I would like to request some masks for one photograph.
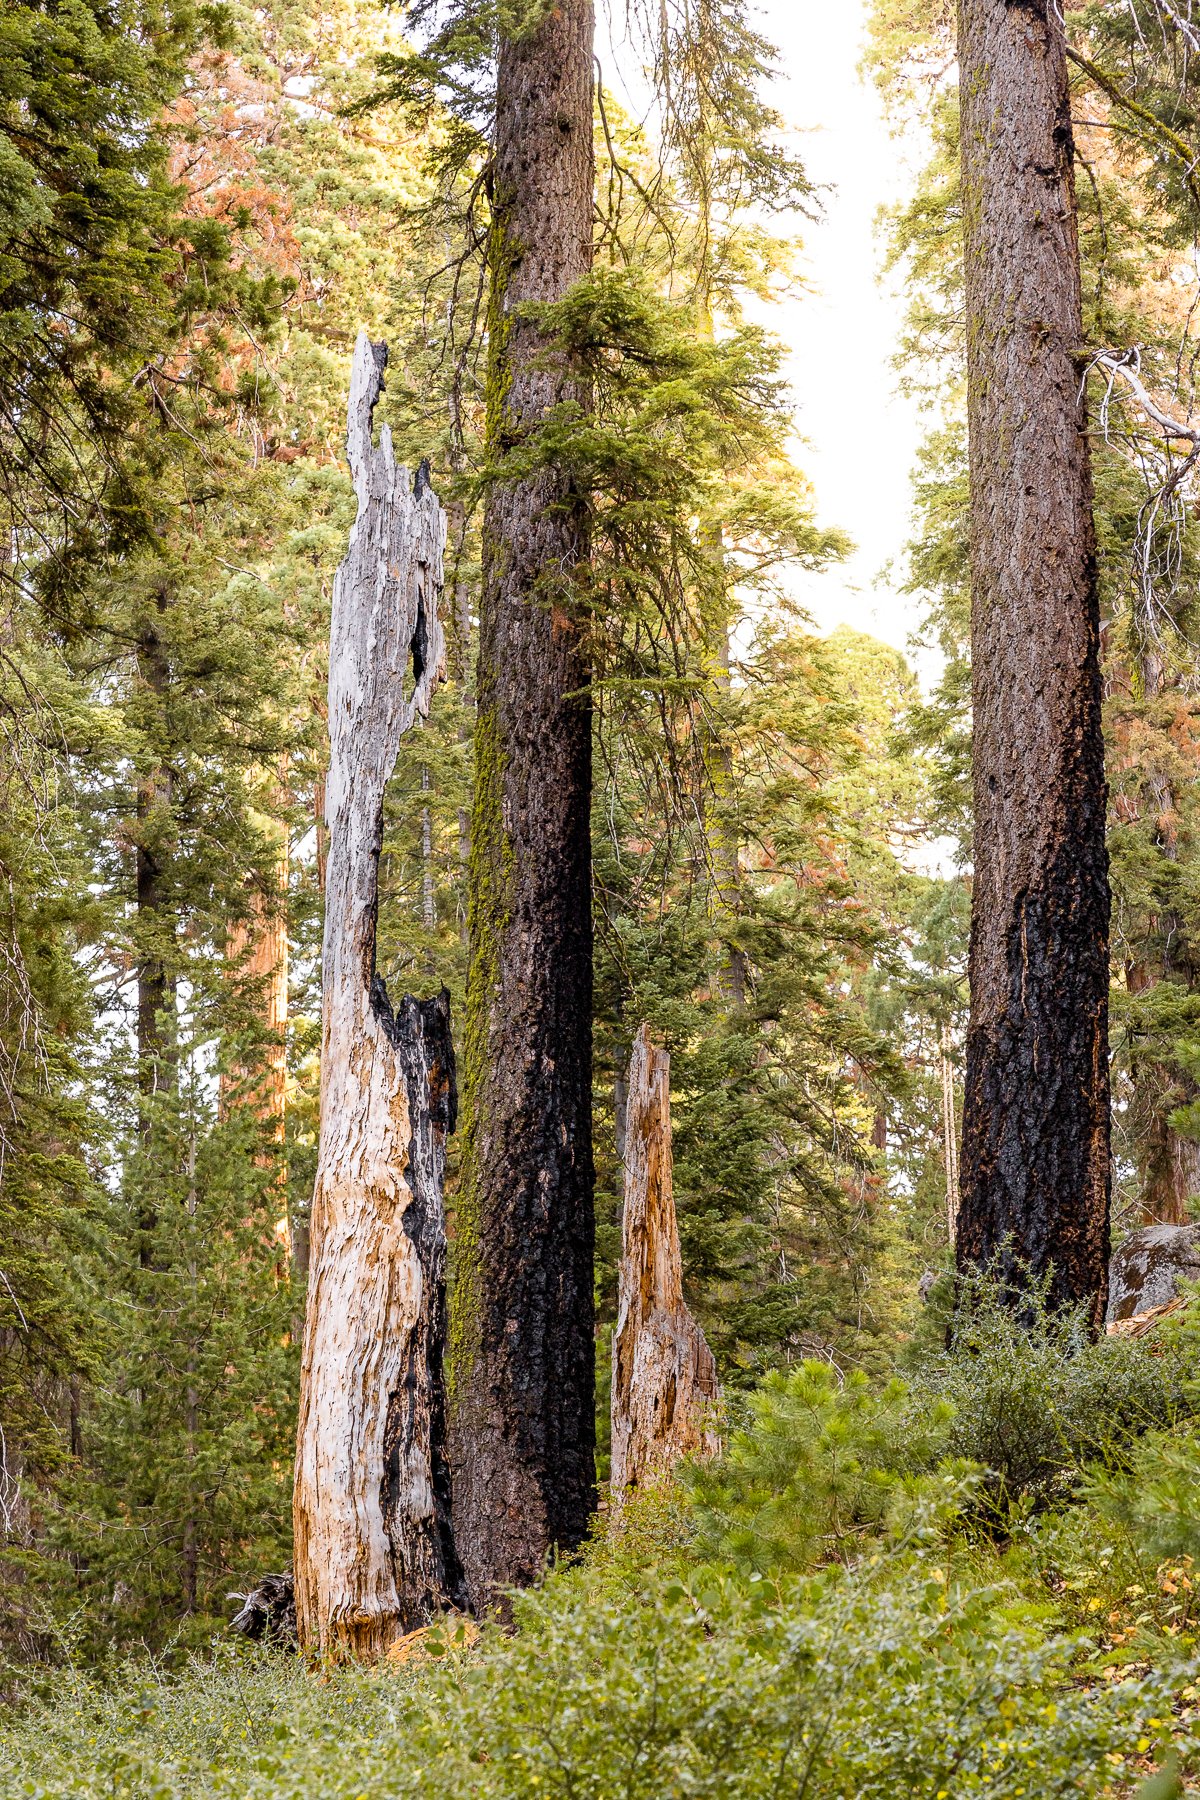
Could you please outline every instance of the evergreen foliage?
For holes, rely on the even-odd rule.
[[[781,348],[761,321],[792,279],[797,225],[822,203],[782,138],[770,94],[774,54],[742,0],[630,7],[656,104],[648,125],[598,91],[595,272],[532,322],[585,373],[591,409],[566,404],[504,457],[485,445],[487,150],[497,9],[489,0],[287,0],[209,7],[176,0],[22,0],[0,16],[0,1638],[3,1777],[30,1794],[394,1794],[995,1795],[1133,1792],[1174,1746],[1194,1773],[1197,1346],[1190,1307],[1149,1342],[1085,1343],[1073,1318],[1013,1317],[983,1292],[951,1333],[945,1283],[921,1314],[916,1279],[949,1257],[945,1123],[965,1014],[971,746],[960,206],[951,6],[878,0],[870,62],[891,103],[923,118],[931,159],[889,242],[911,300],[901,379],[937,405],[919,473],[906,572],[943,674],[926,696],[901,655],[846,628],[822,637],[788,597],[797,568],[817,578],[849,548],[796,467]],[[410,1663],[332,1680],[213,1641],[235,1591],[288,1560],[295,1397],[319,1091],[325,660],[330,590],[355,507],[341,454],[349,356],[360,324],[392,346],[384,414],[406,459],[429,458],[450,518],[445,609],[451,680],[402,748],[384,822],[378,962],[392,992],[448,989],[463,1019],[481,508],[494,483],[553,466],[587,499],[592,554],[580,588],[595,720],[597,1303],[612,1324],[623,1173],[617,1134],[630,1046],[643,1020],[671,1053],[675,1180],[687,1296],[718,1357],[730,1409],[726,1455],[643,1501],[469,1654],[450,1626]],[[1194,494],[1186,440],[1163,443],[1120,380],[1093,367],[1116,914],[1113,987],[1122,1226],[1200,1200],[1200,952]],[[1072,10],[1088,346],[1141,352],[1141,377],[1181,423],[1193,416],[1194,322],[1179,270],[1196,245],[1194,27],[1184,5],[1125,0]],[[253,954],[269,922],[290,947],[285,1123],[264,1109],[264,1073],[280,1049]],[[504,4],[505,28],[536,22],[542,0]]]

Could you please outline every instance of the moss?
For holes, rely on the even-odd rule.
[[[458,1398],[458,1376],[474,1359],[480,1344],[480,1289],[479,1280],[480,1202],[477,1147],[482,1119],[482,1097],[489,1060],[489,1027],[492,999],[500,978],[500,945],[510,919],[514,852],[502,820],[504,753],[494,702],[481,704],[474,737],[475,774],[468,876],[469,892],[468,925],[471,949],[465,1014],[463,1179],[456,1216],[455,1265],[450,1324],[449,1388],[452,1406]]]
[[[484,1088],[489,1056],[489,1025],[492,997],[499,982],[501,941],[511,915],[512,846],[503,825],[504,752],[495,700],[481,692],[473,740],[474,770],[468,877],[468,931],[470,946],[464,1037],[462,1182],[456,1213],[453,1282],[451,1292],[448,1368],[448,1391],[452,1409],[461,1399],[460,1378],[473,1362],[480,1348],[480,1195],[478,1153]],[[515,255],[503,197],[494,195],[488,250],[490,281],[487,324],[489,349],[485,412],[485,445],[490,459],[502,454],[505,436],[505,413],[512,382],[510,347],[511,320],[505,305]],[[485,610],[496,551],[485,522],[483,549]]]
[[[506,305],[510,279],[515,260],[515,244],[507,223],[507,208],[501,195],[497,194],[494,198],[488,245],[490,281],[487,317],[488,363],[485,402],[485,448],[489,458],[499,456],[505,443],[505,414],[512,383],[510,348],[512,321]]]

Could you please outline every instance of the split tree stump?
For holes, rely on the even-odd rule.
[[[412,486],[406,469],[397,467],[387,427],[372,445],[372,414],[383,386],[386,349],[359,335],[353,363],[347,446],[360,507],[333,596],[329,684],[330,767],[325,790],[329,833],[323,958],[323,1035],[320,1146],[314,1200],[294,1498],[296,1611],[301,1647],[313,1654],[374,1657],[460,1594],[450,1527],[442,1359],[445,1336],[444,1144],[456,1110],[447,996],[421,1004],[406,997],[394,1012],[374,965],[384,793],[401,737],[427,708],[446,661],[438,611],[446,523],[423,466]]]
[[[629,1072],[624,1156],[625,1181],[621,1260],[618,1281],[618,1321],[613,1343],[611,1493],[617,1504],[627,1492],[662,1478],[684,1454],[713,1455],[720,1447],[715,1414],[720,1395],[715,1362],[702,1332],[683,1301],[680,1245],[673,1192],[669,1054],[653,1045],[645,1024],[636,1038]]]

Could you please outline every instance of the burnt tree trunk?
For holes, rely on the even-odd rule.
[[[360,334],[353,366],[348,446],[360,509],[335,586],[330,646],[328,820],[320,1147],[313,1210],[294,1501],[296,1606],[300,1641],[307,1650],[335,1656],[376,1656],[460,1593],[450,1528],[448,1467],[444,1443],[445,1238],[442,1193],[445,1137],[454,1124],[454,1080],[447,997],[423,1003],[405,998],[394,1013],[374,963],[384,794],[402,735],[425,711],[445,663],[438,613],[445,522],[422,469],[412,490],[407,471],[396,466],[388,431],[373,448],[370,416],[382,387],[383,356]]]
[[[714,1455],[720,1447],[714,1416],[720,1393],[714,1357],[683,1299],[681,1251],[673,1193],[669,1054],[653,1045],[645,1024],[636,1039],[629,1072],[621,1259],[618,1274],[618,1320],[613,1342],[611,1417],[611,1492],[617,1502],[627,1492],[662,1478],[685,1454]]]
[[[591,715],[576,574],[588,558],[587,508],[568,471],[553,465],[494,482],[485,513],[469,898],[470,971],[465,1055],[466,1156],[456,1230],[453,1422],[456,1536],[476,1609],[487,1610],[501,1589],[535,1580],[552,1551],[581,1543],[594,1505],[593,1159],[591,1137],[592,932],[590,878]],[[587,386],[523,308],[562,297],[590,269],[593,192],[593,16],[591,0],[562,0],[519,30],[500,31],[490,242],[489,455],[497,463],[527,443],[564,402],[587,410]]]
[[[957,1246],[960,1271],[993,1266],[1019,1291],[1022,1266],[1049,1277],[1052,1304],[1083,1302],[1097,1331],[1104,1317],[1108,1254],[1110,1170],[1107,1020],[1110,906],[1105,831],[1106,796],[1101,719],[1100,633],[1090,466],[1079,358],[1082,332],[1072,133],[1062,16],[1051,0],[960,0],[959,13],[970,433],[975,867],[970,960],[971,987]]]

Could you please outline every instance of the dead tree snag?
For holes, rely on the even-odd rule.
[[[302,1647],[321,1654],[375,1656],[458,1594],[459,1578],[449,1525],[449,1479],[444,1447],[445,1236],[442,1191],[445,1135],[454,1126],[455,1086],[447,997],[392,1006],[374,964],[384,792],[403,733],[424,713],[444,669],[444,644],[438,613],[445,519],[423,468],[411,488],[407,470],[397,467],[388,430],[373,446],[370,421],[382,387],[386,352],[359,335],[352,373],[348,446],[360,509],[334,590],[329,679],[330,767],[326,787],[329,834],[323,967],[323,1040],[320,1148],[312,1217],[311,1272],[305,1333],[294,1504],[297,1623]]]
[[[714,1357],[683,1299],[681,1254],[673,1192],[669,1054],[651,1043],[648,1027],[643,1025],[636,1039],[629,1073],[622,1250],[618,1281],[618,1320],[613,1346],[611,1491],[615,1498],[664,1474],[685,1454],[714,1455],[719,1446],[713,1415],[720,1393]]]

